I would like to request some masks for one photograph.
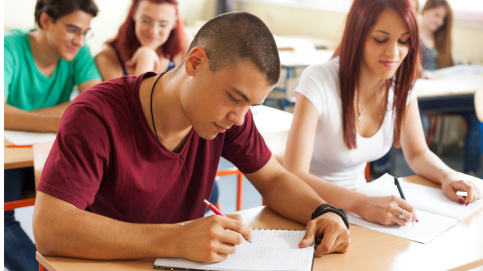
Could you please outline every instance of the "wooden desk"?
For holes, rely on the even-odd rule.
[[[4,130],[5,134],[4,141],[4,169],[12,169],[17,168],[28,167],[33,166],[33,157],[32,148],[25,147],[19,148],[8,148],[7,145],[11,143],[5,138],[10,138],[16,144],[26,145],[30,145],[41,142],[54,142],[56,135],[55,133],[41,133],[37,132],[15,131]]]
[[[11,143],[4,139],[4,170],[25,167],[29,167],[33,166],[33,155],[31,147],[15,148],[10,148],[6,146]]]
[[[338,271],[351,270],[467,270],[483,265],[483,208],[466,218],[426,245],[390,235],[381,233],[357,226],[351,224],[351,245],[348,253],[326,255],[315,259],[313,270],[334,270]],[[51,271],[101,270],[106,271],[114,270],[118,271],[127,270],[153,270],[154,259],[115,261],[105,261],[89,260],[60,257],[45,257],[37,253],[37,260]],[[242,215],[245,223],[253,228],[304,229],[303,225],[283,218],[275,213],[268,207],[258,207],[238,212]],[[418,176],[412,176],[404,179],[412,182],[424,184],[435,185]]]

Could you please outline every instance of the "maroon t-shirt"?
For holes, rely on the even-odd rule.
[[[38,190],[70,203],[81,209],[122,221],[137,223],[173,223],[202,217],[206,209],[202,199],[208,199],[212,190],[219,160],[221,156],[230,161],[244,173],[252,173],[263,167],[272,155],[255,126],[251,111],[246,114],[244,124],[239,127],[235,126],[211,140],[203,140],[192,130],[182,150],[178,153],[167,150],[158,140],[150,129],[142,109],[139,98],[139,87],[142,79],[154,76],[154,73],[147,73],[140,76],[128,76],[101,83],[80,94],[64,113],[56,140],[44,167]]]

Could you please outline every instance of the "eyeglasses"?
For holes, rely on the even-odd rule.
[[[157,26],[162,29],[166,28],[170,28],[172,27],[172,23],[166,22],[155,22],[150,19],[144,18],[140,18],[140,22],[146,26],[153,27],[156,25]]]
[[[56,21],[58,21],[62,24],[69,34],[74,35],[77,37],[82,37],[82,36],[87,39],[93,38],[94,34],[90,29],[84,32],[82,32],[80,28],[74,25],[66,24],[59,19]]]

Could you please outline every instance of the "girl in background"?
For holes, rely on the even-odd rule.
[[[442,68],[448,67],[453,65],[453,62],[451,52],[451,35],[453,19],[452,9],[446,0],[427,0],[422,11],[422,19],[420,25],[420,41],[422,59],[423,77],[429,77],[424,75],[427,72]]]
[[[178,4],[176,0],[133,0],[126,19],[121,26],[117,35],[115,38],[107,42],[108,46],[97,55],[95,59],[103,80],[108,80],[126,75],[139,75],[148,71],[153,71],[157,73],[162,73],[171,69],[181,62],[187,52],[191,39],[184,31],[183,24],[178,12]]]
[[[350,10],[342,40],[334,58],[325,63],[311,66],[304,70],[297,88],[293,122],[288,139],[284,162],[285,167],[308,183],[314,190],[330,204],[356,214],[369,221],[385,225],[405,225],[411,221],[418,221],[413,207],[401,198],[389,196],[382,197],[368,196],[352,190],[365,182],[364,171],[366,163],[380,158],[394,145],[402,147],[406,161],[415,173],[441,185],[445,194],[454,201],[466,204],[481,198],[480,183],[469,181],[468,176],[458,173],[447,166],[427,147],[420,119],[417,98],[411,91],[419,72],[419,38],[417,18],[408,0],[355,0]],[[455,194],[457,190],[469,192],[465,199]]]
[[[431,72],[437,69],[445,68],[453,65],[453,61],[451,51],[451,36],[453,20],[453,14],[449,3],[445,0],[427,0],[422,10],[422,19],[420,25],[420,32],[421,60],[423,70],[420,77],[431,80],[434,76]],[[463,172],[476,176],[480,163],[480,150],[481,148],[480,125],[473,108],[467,112],[460,113],[467,125],[467,129],[464,146]],[[423,109],[437,114],[441,105],[436,105],[431,101],[421,101],[419,105]],[[457,99],[452,101],[445,107],[445,114],[453,107],[460,108],[465,106],[459,106],[458,103],[472,104],[472,101],[467,102]],[[422,118],[425,129],[429,126],[427,119],[423,114]],[[458,108],[458,112],[462,111]]]

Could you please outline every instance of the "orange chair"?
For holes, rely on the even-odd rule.
[[[366,182],[370,182],[371,180],[370,167],[370,163],[368,162],[367,164],[366,162],[365,173]]]
[[[242,208],[242,203],[243,183],[243,174],[236,168],[231,168],[229,169],[221,170],[217,171],[216,175],[217,177],[221,177],[229,175],[232,175],[236,174],[237,176],[237,211],[240,211]],[[219,210],[219,202],[217,202],[216,205]]]
[[[13,210],[13,209],[25,207],[32,206],[35,204],[35,198],[29,198],[27,199],[23,199],[4,203],[4,211],[6,211]]]

